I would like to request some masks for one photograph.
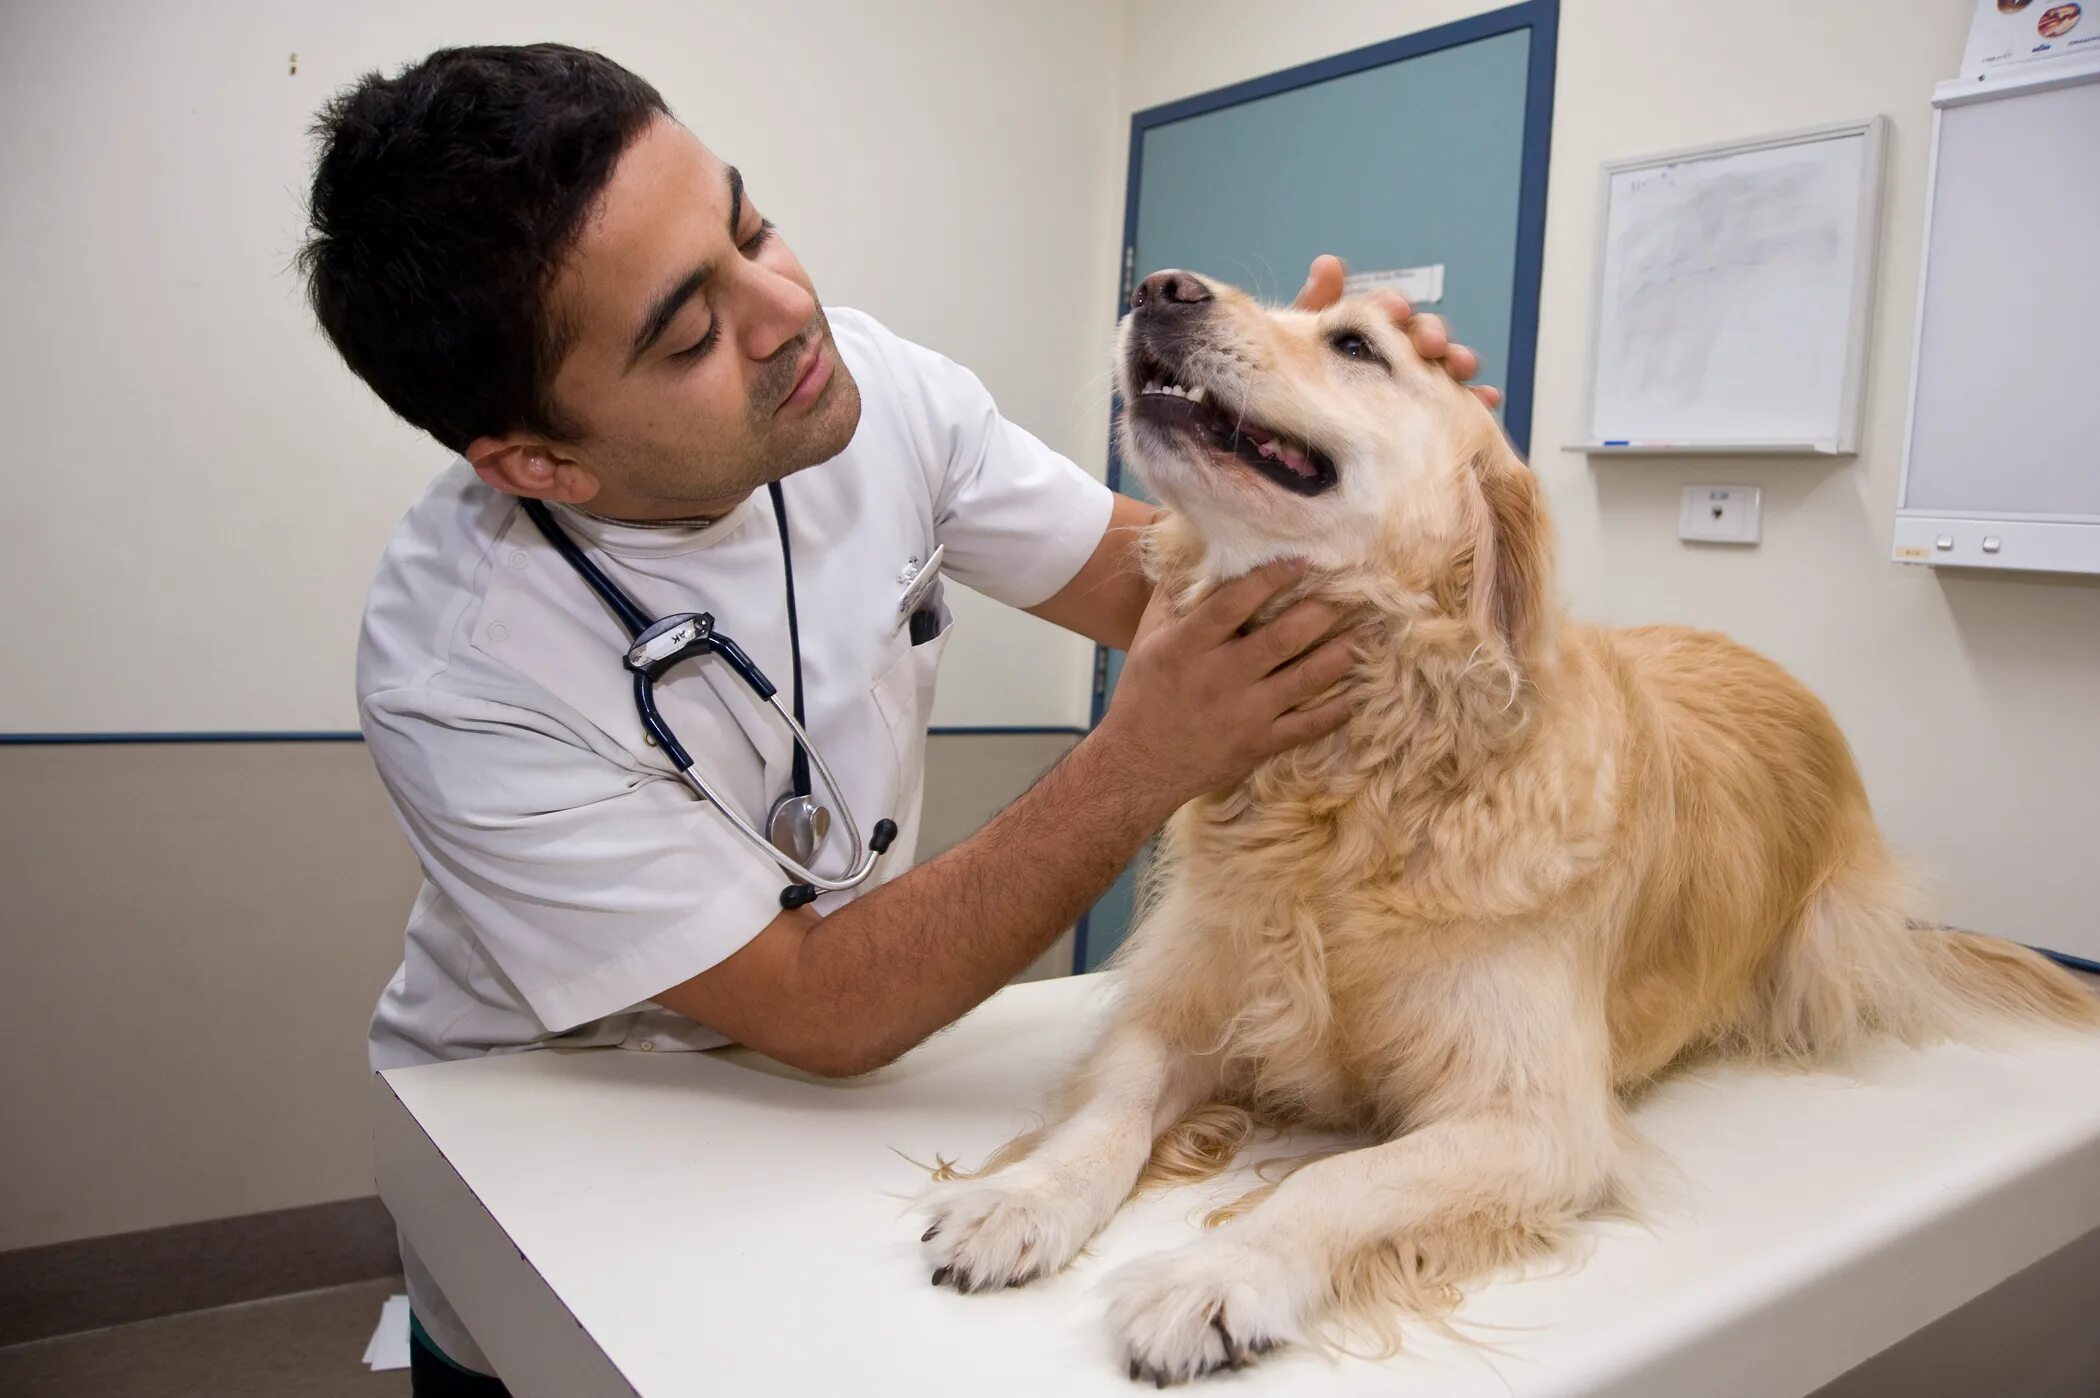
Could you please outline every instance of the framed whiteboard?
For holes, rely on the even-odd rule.
[[[1602,176],[1587,439],[1572,448],[1597,453],[1816,455],[1850,454],[1857,449],[1876,259],[1887,121],[1875,118],[1605,163]]]
[[[1895,561],[1923,565],[2100,574],[2100,394],[2092,391],[2100,358],[2100,285],[2087,270],[2100,211],[2100,59],[2085,64],[1997,73],[1990,83],[1950,81],[1936,91],[1915,349],[1893,551]]]

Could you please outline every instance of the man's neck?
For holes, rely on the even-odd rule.
[[[689,502],[661,502],[609,499],[602,496],[577,507],[584,514],[606,523],[643,528],[703,528],[720,520],[749,498],[748,492],[716,500]]]

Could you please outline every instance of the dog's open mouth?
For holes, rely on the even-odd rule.
[[[1140,388],[1128,408],[1138,419],[1162,431],[1182,433],[1214,454],[1228,455],[1279,486],[1302,496],[1316,496],[1334,487],[1338,480],[1332,459],[1308,444],[1285,436],[1263,424],[1250,420],[1203,385],[1188,385],[1177,373],[1139,350],[1131,379]]]

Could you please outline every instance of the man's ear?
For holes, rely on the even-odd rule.
[[[469,443],[463,454],[483,481],[496,490],[517,496],[575,505],[585,504],[599,493],[600,483],[595,474],[542,439],[523,437],[480,437]]]
[[[1500,635],[1518,660],[1535,660],[1550,643],[1552,612],[1552,564],[1550,532],[1537,479],[1498,432],[1471,457],[1471,473],[1483,506],[1475,555],[1472,602],[1479,625]]]

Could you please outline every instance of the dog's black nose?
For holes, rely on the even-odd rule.
[[[1133,311],[1149,309],[1156,313],[1167,312],[1186,306],[1209,302],[1214,298],[1208,287],[1195,275],[1176,269],[1168,269],[1149,275],[1132,294],[1131,305]]]

